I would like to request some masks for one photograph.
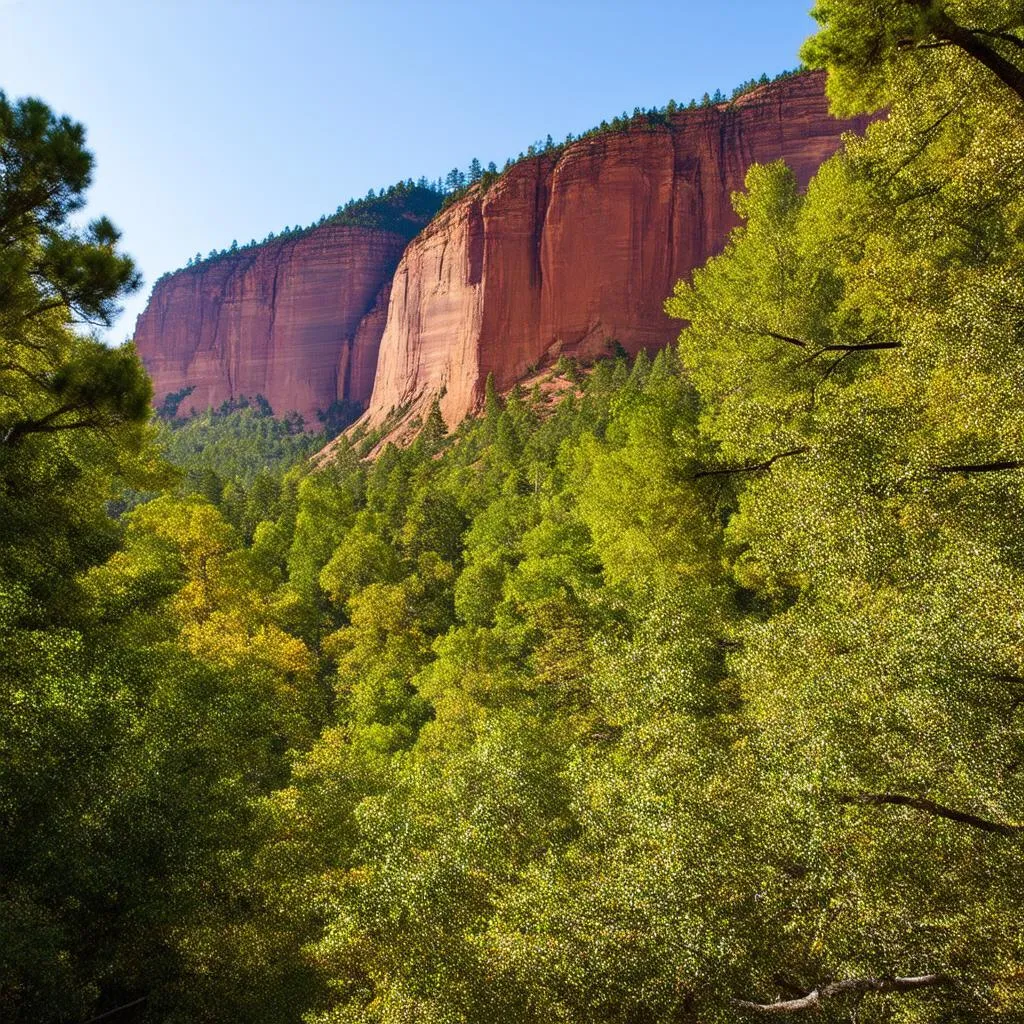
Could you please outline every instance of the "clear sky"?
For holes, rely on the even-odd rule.
[[[795,66],[799,44],[814,30],[807,0],[377,0],[0,0],[0,87],[11,97],[33,94],[85,124],[97,164],[89,211],[108,214],[124,233],[124,246],[138,261],[147,281],[114,327],[113,341],[130,335],[155,277],[184,264],[189,256],[318,219],[346,200],[405,178],[437,177],[475,157],[500,164],[550,133],[557,141],[632,108],[680,102]]]

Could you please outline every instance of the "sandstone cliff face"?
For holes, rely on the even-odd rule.
[[[374,388],[364,422],[377,426],[399,409],[406,418],[423,413],[438,393],[445,420],[452,426],[480,404],[487,374],[493,371],[498,389],[510,386],[533,366],[562,353],[592,357],[608,351],[615,340],[630,352],[661,347],[675,339],[680,328],[661,309],[676,283],[722,248],[736,222],[730,193],[741,188],[750,164],[785,158],[804,186],[820,164],[838,149],[843,132],[863,130],[868,120],[839,121],[829,116],[822,74],[807,74],[767,86],[732,105],[678,113],[669,124],[582,140],[556,155],[542,155],[514,166],[482,196],[475,190],[440,215],[411,243],[396,270]]]
[[[182,414],[219,405],[229,397],[264,395],[278,416],[296,409],[314,429],[318,410],[327,410],[334,401],[347,398],[364,406],[370,397],[392,274],[407,243],[407,236],[393,232],[330,223],[296,239],[284,238],[175,273],[159,282],[136,327],[135,340],[140,356],[153,380],[155,402],[186,387],[195,387],[178,409]]]
[[[764,87],[732,105],[678,113],[666,124],[598,136],[518,164],[483,193],[477,188],[434,219],[410,244],[407,239],[429,218],[422,208],[394,231],[330,223],[303,236],[282,239],[171,275],[159,282],[136,328],[136,346],[154,382],[155,400],[188,387],[195,388],[179,408],[184,414],[243,395],[264,394],[278,415],[297,409],[314,428],[317,412],[342,399],[369,407],[363,421],[378,426],[396,409],[407,423],[441,394],[443,415],[451,426],[479,405],[488,372],[503,389],[560,352],[592,359],[619,343],[630,352],[661,347],[674,339],[679,328],[661,310],[675,283],[720,250],[737,221],[729,201],[752,163],[786,159],[803,185],[839,146],[843,131],[862,131],[868,119],[840,122],[828,115],[822,74],[807,74]]]

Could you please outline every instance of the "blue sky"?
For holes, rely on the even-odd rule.
[[[407,177],[437,177],[475,157],[500,164],[549,132],[557,141],[623,111],[680,101],[796,65],[799,43],[814,30],[807,0],[740,0],[736,2],[620,0],[449,0],[382,2],[307,0],[0,0],[0,87],[11,97],[33,94],[85,124],[98,162],[89,210],[108,214],[124,232],[124,246],[138,260],[147,282],[112,330],[113,341],[129,337],[154,279],[200,252],[314,220],[347,199]]]

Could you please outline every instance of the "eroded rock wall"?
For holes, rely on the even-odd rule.
[[[557,155],[542,155],[515,165],[484,193],[474,190],[435,219],[408,247],[396,271],[373,392],[364,421],[376,426],[399,410],[406,417],[422,415],[437,394],[449,426],[479,406],[488,372],[500,388],[508,388],[529,369],[563,352],[590,358],[607,351],[616,341],[629,351],[654,350],[674,340],[680,327],[661,308],[676,283],[722,248],[737,220],[730,201],[752,163],[785,159],[805,186],[819,165],[839,148],[844,131],[863,131],[868,119],[841,121],[829,116],[822,75],[813,72],[768,85],[731,105],[680,112],[670,122],[581,140]]]
[[[364,406],[371,395],[378,348],[383,333],[389,283],[408,240],[402,234],[343,225],[325,225],[301,237],[281,239],[172,274],[159,282],[135,329],[135,341],[141,357],[153,380],[155,401],[189,386],[195,388],[179,407],[181,413],[220,405],[225,399],[263,394],[279,416],[296,409],[315,428],[318,410],[327,410],[335,400],[347,398]]]

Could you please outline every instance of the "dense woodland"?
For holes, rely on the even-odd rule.
[[[150,419],[150,386],[131,348],[107,349],[76,327],[105,321],[138,277],[108,220],[71,228],[92,172],[82,128],[36,101],[0,99],[0,686],[0,1019],[17,1024],[105,1021],[349,1024],[710,1024],[775,1016],[900,1024],[1024,1021],[1024,515],[1024,19],[1018,2],[822,0],[804,60],[828,69],[831,100],[840,114],[888,108],[888,116],[823,166],[805,195],[783,164],[754,168],[735,204],[744,221],[726,249],[667,300],[683,331],[672,349],[583,368],[564,360],[533,391],[488,392],[481,414],[449,434],[435,406],[412,446],[364,459],[371,438],[341,439],[332,463],[313,469],[285,423],[260,438],[241,409],[210,420],[194,455]]]

